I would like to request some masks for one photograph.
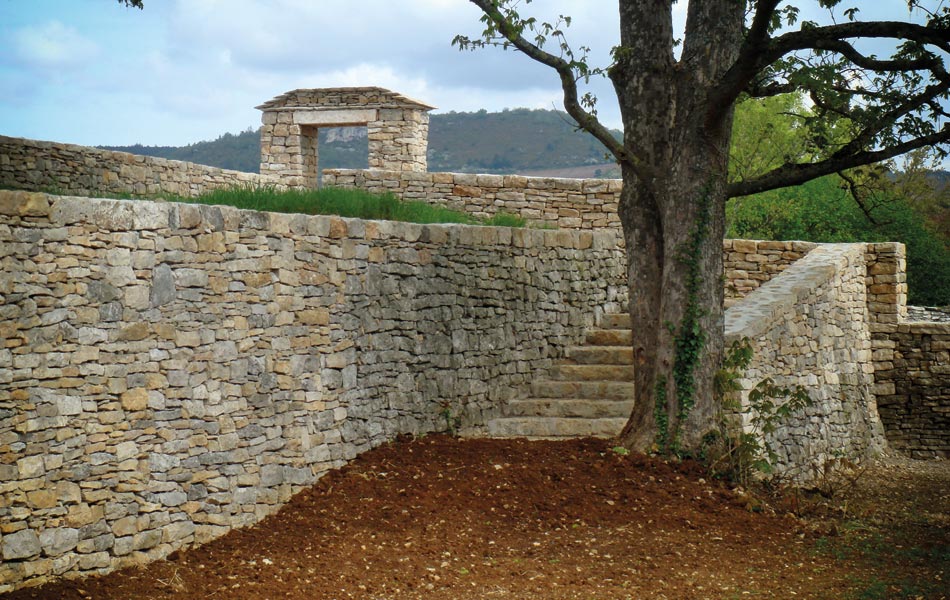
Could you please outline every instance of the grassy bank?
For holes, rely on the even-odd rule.
[[[487,219],[419,201],[404,201],[392,194],[374,194],[360,190],[337,188],[325,188],[317,190],[296,190],[280,191],[270,188],[233,187],[216,190],[197,197],[185,197],[163,194],[144,197],[128,193],[108,192],[84,195],[96,198],[127,199],[141,199],[198,204],[230,206],[241,209],[271,212],[316,215],[329,215],[372,220],[388,220],[423,224],[446,223],[510,227],[529,227],[525,218],[509,213],[499,213]],[[48,187],[39,191],[55,195],[75,195],[56,188]],[[1,187],[0,189],[18,189]]]
[[[339,216],[365,219],[401,221],[424,224],[435,223],[453,223],[516,227],[526,227],[526,221],[519,216],[501,212],[489,219],[480,219],[469,214],[417,201],[404,201],[391,194],[373,194],[360,190],[336,188],[325,188],[317,190],[300,190],[278,191],[268,188],[228,188],[213,191],[194,198],[176,198],[175,201],[219,205],[226,205],[244,209],[273,212]]]

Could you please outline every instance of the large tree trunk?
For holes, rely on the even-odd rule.
[[[731,0],[690,1],[686,45],[678,65],[673,56],[672,26],[669,0],[649,2],[621,2],[621,45],[630,52],[621,56],[611,73],[623,115],[626,146],[640,149],[651,178],[643,181],[631,166],[624,166],[620,213],[626,245],[635,366],[635,403],[631,418],[620,436],[627,447],[640,451],[658,449],[665,453],[696,452],[705,434],[716,428],[719,409],[712,384],[722,359],[723,315],[722,245],[732,111],[714,123],[709,121],[708,91],[737,55],[742,19],[742,3]]]
[[[621,217],[626,245],[635,366],[635,403],[631,417],[621,436],[626,446],[642,452],[655,448],[665,452],[698,450],[704,435],[715,428],[718,406],[713,387],[713,377],[721,362],[723,321],[722,245],[724,222],[725,175],[705,170],[686,176],[675,176],[684,169],[692,170],[707,160],[709,148],[698,144],[692,159],[671,167],[669,184],[654,195],[626,179],[621,199]]]

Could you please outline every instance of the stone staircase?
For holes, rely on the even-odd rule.
[[[588,331],[584,345],[567,349],[566,358],[552,370],[547,379],[536,380],[531,384],[529,397],[510,401],[503,416],[489,421],[487,425],[489,435],[495,437],[558,438],[587,436],[612,437],[619,434],[631,411],[633,402],[633,379],[631,333],[629,315],[608,314],[601,318],[598,327]]]

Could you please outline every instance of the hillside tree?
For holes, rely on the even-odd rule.
[[[727,199],[784,187],[888,159],[916,149],[931,147],[945,157],[950,136],[947,105],[950,80],[946,66],[950,45],[950,11],[940,0],[879,0],[914,10],[921,22],[863,20],[858,8],[837,0],[812,2],[831,13],[830,25],[799,20],[800,3],[771,0],[687,0],[685,32],[679,40],[673,26],[673,0],[619,0],[619,42],[613,49],[609,66],[591,67],[586,47],[572,47],[565,33],[571,17],[549,24],[521,14],[531,0],[469,0],[483,12],[484,33],[476,39],[458,35],[453,42],[464,50],[496,45],[514,49],[553,70],[561,83],[564,107],[578,125],[602,142],[619,164],[624,184],[619,209],[626,249],[635,370],[635,404],[621,438],[633,450],[672,453],[698,453],[707,434],[717,430],[718,405],[713,382],[723,354],[723,267],[724,207]],[[736,102],[744,97],[766,98],[795,92],[805,95],[812,114],[804,122],[810,151],[792,153],[764,172],[729,180],[729,145]],[[590,78],[604,75],[611,80],[619,104],[624,134],[619,142],[597,118],[596,98],[579,90]],[[885,44],[892,48],[884,58],[871,53],[866,48]]]

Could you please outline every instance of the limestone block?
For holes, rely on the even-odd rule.
[[[72,528],[49,528],[42,531],[39,535],[39,540],[44,555],[54,557],[62,555],[76,547],[79,541],[79,530]]]
[[[293,111],[293,123],[301,125],[345,126],[360,125],[377,120],[379,113],[378,109],[339,109],[335,110],[299,110]]]
[[[115,341],[120,342],[137,341],[145,339],[149,337],[150,333],[148,324],[140,322],[124,327],[118,331],[115,337]]]
[[[17,460],[17,467],[20,480],[29,479],[37,477],[41,477],[46,473],[44,457],[38,455],[25,457]]]
[[[134,388],[126,391],[121,394],[121,404],[123,408],[128,411],[139,411],[147,409],[148,399],[148,391],[144,388]]]
[[[50,198],[45,194],[36,192],[16,191],[8,191],[4,190],[0,192],[0,215],[6,215],[36,217],[47,216],[50,212]]]
[[[194,535],[197,529],[196,525],[190,521],[178,521],[164,526],[162,530],[162,539],[163,543],[172,543],[182,541],[186,541]]]
[[[0,544],[0,553],[5,561],[20,560],[30,558],[39,555],[42,550],[42,546],[39,538],[33,530],[29,529],[25,529],[14,533],[4,535]]]

